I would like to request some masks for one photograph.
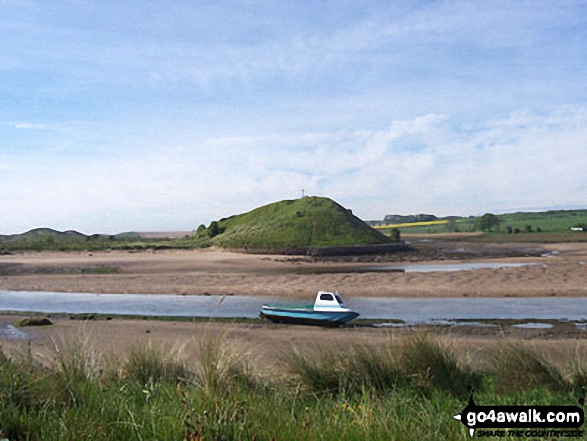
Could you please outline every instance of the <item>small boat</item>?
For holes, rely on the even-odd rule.
[[[301,305],[289,304],[264,304],[259,315],[268,319],[273,322],[280,323],[287,323],[304,324],[326,326],[333,326],[342,324],[354,319],[360,314],[348,308],[347,308],[339,294],[325,291],[319,291],[316,297],[314,304],[305,304]]]

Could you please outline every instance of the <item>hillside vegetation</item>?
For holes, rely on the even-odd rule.
[[[193,236],[174,239],[155,239],[145,238],[137,233],[124,233],[116,235],[86,235],[72,230],[63,232],[47,228],[38,228],[22,234],[8,235],[0,235],[0,253],[21,250],[39,251],[44,250],[96,250],[117,249],[128,250],[182,248],[199,248],[213,246],[225,248],[272,249],[384,244],[393,242],[388,237],[370,227],[350,211],[328,198],[316,197],[307,197],[297,200],[286,200],[260,207],[247,213],[236,215],[213,222],[207,228],[202,225]]]
[[[171,241],[143,239],[138,233],[131,232],[114,235],[97,234],[87,235],[71,230],[63,232],[48,228],[37,228],[21,234],[7,235],[0,235],[0,253],[20,250],[31,251],[53,250],[57,251],[78,250],[103,250],[120,249],[127,250],[164,247],[162,248],[181,247],[186,248],[189,244],[184,240]]]
[[[286,200],[260,207],[249,212],[225,218],[211,224],[208,228],[200,227],[196,235],[195,241],[204,241],[209,240],[212,245],[228,248],[272,248],[338,246],[382,244],[392,242],[388,237],[371,228],[349,210],[328,198],[318,197],[305,197],[297,200]]]

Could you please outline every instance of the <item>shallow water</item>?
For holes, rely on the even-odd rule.
[[[352,267],[346,266],[303,267],[294,269],[294,273],[309,274],[350,273],[379,272],[393,272],[416,273],[438,272],[471,271],[481,269],[496,269],[514,267],[520,267],[536,265],[536,263],[514,263],[492,262],[476,262],[474,263],[466,262],[464,263],[446,263],[424,264],[417,263],[413,264],[393,265],[382,265],[354,266]]]
[[[0,311],[40,312],[45,313],[98,314],[153,316],[251,318],[257,317],[263,303],[276,302],[284,303],[284,299],[267,297],[239,296],[192,296],[168,295],[60,293],[42,292],[0,291]],[[409,323],[429,323],[443,321],[505,319],[534,320],[561,320],[582,321],[587,320],[587,298],[555,297],[525,298],[479,298],[470,297],[466,298],[346,298],[348,306],[360,313],[360,318],[397,320]]]
[[[0,338],[3,338],[13,340],[25,340],[28,338],[28,334],[16,328],[10,324],[5,325],[0,325]]]
[[[520,324],[512,325],[513,327],[527,329],[550,329],[554,327],[554,325],[553,324],[545,323],[524,323]]]
[[[192,296],[170,295],[134,294],[99,294],[77,293],[41,292],[9,291],[0,291],[0,310],[9,311],[30,311],[46,313],[101,314],[149,316],[206,317],[257,317],[262,303],[275,299],[265,297],[227,296]]]
[[[470,271],[480,269],[495,269],[513,267],[520,267],[534,265],[536,263],[510,263],[488,262],[479,262],[477,263],[465,263],[443,264],[417,264],[395,265],[381,265],[368,267],[369,270],[376,271],[403,271],[407,273],[416,272],[439,272],[462,271]]]

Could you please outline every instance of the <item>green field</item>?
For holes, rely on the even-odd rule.
[[[563,373],[538,353],[521,344],[506,344],[486,361],[484,369],[471,367],[467,357],[457,357],[451,348],[420,335],[390,342],[387,347],[375,348],[365,344],[346,346],[345,350],[321,347],[284,351],[279,370],[269,374],[256,372],[246,354],[237,352],[223,337],[206,337],[200,344],[200,364],[190,367],[181,348],[136,347],[126,354],[104,355],[95,353],[83,337],[75,336],[67,342],[57,342],[48,357],[37,361],[30,351],[0,355],[0,437],[12,440],[230,440],[390,440],[445,440],[470,439],[464,427],[452,418],[467,405],[470,385],[475,388],[475,400],[480,404],[559,405],[576,405],[587,383],[586,365],[579,358]]]
[[[534,240],[540,240],[540,233],[560,235],[556,240],[570,240],[574,238],[582,240],[582,233],[571,232],[570,228],[580,224],[587,224],[587,210],[561,210],[557,211],[537,212],[522,212],[503,214],[498,215],[500,222],[499,226],[492,233],[506,235],[509,226],[512,231],[519,230],[515,235],[536,234]],[[425,225],[403,226],[398,228],[402,234],[429,234],[453,232],[469,232],[480,231],[476,227],[477,217],[468,217],[440,225]],[[390,229],[380,230],[385,233],[389,233],[394,225],[390,225]],[[548,236],[541,235],[548,241]]]
[[[501,225],[502,232],[507,225],[525,232],[527,227],[530,226],[534,232],[539,228],[545,233],[565,233],[570,232],[570,228],[578,224],[587,224],[587,210],[570,210],[566,211],[551,211],[539,213],[516,213],[500,215]]]

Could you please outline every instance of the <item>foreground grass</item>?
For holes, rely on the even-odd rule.
[[[310,351],[288,351],[280,362],[281,370],[268,377],[255,372],[245,354],[237,351],[225,337],[208,335],[200,344],[200,364],[194,367],[188,366],[186,348],[136,347],[121,358],[94,353],[84,335],[56,342],[48,359],[37,359],[30,351],[0,356],[0,436],[12,440],[80,440],[85,439],[156,440],[341,440],[388,439],[449,440],[470,439],[463,427],[451,418],[466,405],[469,386],[475,386],[478,404],[576,404],[585,384],[585,368],[579,357],[564,376],[543,357],[522,346],[505,346],[483,372],[475,371],[448,347],[420,336],[392,343],[382,349],[356,344],[344,350],[316,348]]]

